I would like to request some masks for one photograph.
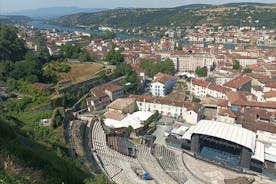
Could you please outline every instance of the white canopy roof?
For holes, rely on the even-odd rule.
[[[252,155],[252,159],[253,158],[262,162],[264,162],[265,155],[264,152],[264,148],[265,150],[264,144],[258,141],[256,141],[256,145],[254,154]]]
[[[195,127],[192,134],[199,134],[211,136],[223,139],[240,145],[249,148],[253,153],[255,150],[256,135],[254,132],[236,125],[223,123],[221,122],[214,121],[208,120],[202,120],[198,122],[198,123]]]
[[[142,123],[144,121],[145,121],[151,117],[154,114],[150,112],[146,112],[138,111],[132,114],[128,114],[125,118],[120,121],[113,119],[108,118],[104,120],[105,125],[111,128],[122,128],[130,126],[134,129],[137,129],[144,126]]]
[[[181,127],[174,128],[172,129],[171,134],[175,134],[183,136],[183,134],[190,128],[186,126],[179,126]]]
[[[276,162],[276,144],[271,144],[273,145],[266,145],[265,148],[265,160],[270,160],[268,161]]]

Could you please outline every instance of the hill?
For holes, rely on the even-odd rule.
[[[160,26],[186,26],[197,25],[207,23],[205,24],[234,25],[250,25],[258,27],[265,26],[269,28],[276,28],[276,18],[276,4],[246,3],[232,3],[234,4],[219,5],[197,4],[171,8],[153,8],[119,9],[110,10],[102,12],[90,13],[80,13],[61,17],[52,21],[51,23],[67,26],[76,26],[80,25],[91,26],[111,26],[117,28],[149,27]],[[259,20],[257,21],[247,21],[249,16],[253,20]]]
[[[98,12],[103,11],[108,9],[100,8],[88,8],[70,7],[49,7],[51,8],[46,8],[30,9],[17,11],[11,12],[6,13],[6,15],[22,15],[37,19],[37,18],[42,19],[46,19],[55,18],[61,16],[73,14],[83,12],[90,12],[90,13],[94,12]]]
[[[29,17],[25,16],[8,15],[0,15],[0,24],[9,24],[22,23],[26,23],[32,21],[33,19]]]

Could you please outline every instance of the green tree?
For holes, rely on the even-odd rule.
[[[108,62],[108,63],[112,65],[116,65],[124,61],[124,56],[119,52],[121,51],[110,50],[112,51],[110,51],[105,55],[105,59],[104,60]]]
[[[84,62],[91,61],[91,58],[89,54],[86,50],[84,50],[80,52],[78,58],[81,62]]]
[[[252,72],[252,70],[248,68],[244,68],[242,71],[243,74],[250,73]]]
[[[9,78],[7,81],[6,86],[7,84],[8,91],[10,91],[10,92],[18,89],[18,84],[16,80],[12,78]]]
[[[149,60],[146,60],[142,59],[140,63],[140,67],[144,69],[146,73],[147,76],[152,77],[158,73],[160,72],[162,73],[171,74],[171,75],[175,74],[175,70],[174,66],[173,61],[168,59],[162,62],[157,63],[153,61]]]
[[[202,101],[200,99],[193,96],[192,101],[192,102],[199,103]]]
[[[26,50],[25,45],[23,40],[17,37],[17,28],[12,26],[0,25],[0,60],[8,60],[15,61],[22,60],[26,52]]]
[[[13,71],[11,71],[11,77],[12,77],[17,80],[22,79],[23,79],[32,83],[35,82],[40,81],[38,80],[42,78],[42,65],[38,59],[36,58],[30,58],[26,60],[18,62],[15,63]]]
[[[233,64],[233,69],[238,70],[240,69],[240,62],[237,60],[235,60]]]
[[[200,77],[206,77],[208,72],[208,70],[206,66],[202,67],[197,67],[195,73]]]

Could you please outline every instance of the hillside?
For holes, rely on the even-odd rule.
[[[26,23],[31,21],[34,20],[26,16],[14,15],[0,15],[0,24],[9,24],[22,23]]]
[[[51,23],[67,26],[76,26],[80,25],[91,26],[98,26],[102,25],[107,26],[111,26],[116,28],[143,27],[166,26],[188,26],[201,24],[205,23],[208,24],[231,25],[249,25],[259,27],[265,26],[269,28],[276,28],[276,17],[276,4],[248,3],[250,4],[242,3],[232,3],[234,4],[219,5],[217,6],[201,4],[183,6],[174,8],[150,8],[128,9],[116,9],[102,12],[92,13],[80,13],[67,16],[64,16],[52,21]],[[248,21],[249,17],[252,21]]]
[[[73,14],[83,12],[90,12],[90,13],[94,12],[98,12],[107,10],[108,9],[100,8],[88,8],[70,7],[48,7],[50,8],[46,8],[30,9],[17,11],[5,13],[7,15],[20,15],[27,16],[33,18],[38,18],[42,19],[55,18],[61,16]]]

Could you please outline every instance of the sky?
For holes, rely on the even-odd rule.
[[[233,2],[252,2],[271,3],[275,3],[275,0],[194,0],[190,1],[186,0],[0,0],[0,12],[10,12],[20,10],[31,9],[51,7],[62,6],[74,6],[86,8],[106,8],[129,7],[138,7],[136,8],[145,7],[150,7],[154,8],[163,7],[174,7],[183,5],[200,3],[203,4],[221,4]]]

